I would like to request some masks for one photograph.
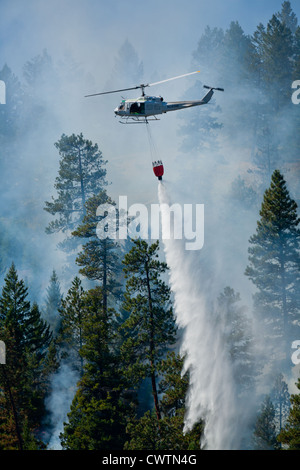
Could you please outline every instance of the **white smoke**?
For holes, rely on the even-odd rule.
[[[60,434],[63,430],[64,424],[67,420],[67,414],[69,413],[71,404],[76,390],[76,385],[79,378],[78,372],[73,369],[68,363],[62,363],[56,374],[54,376],[51,384],[52,388],[52,392],[46,401],[46,407],[50,414],[50,439],[47,448],[50,450],[61,450]]]
[[[201,257],[198,252],[185,250],[184,240],[177,240],[171,237],[165,238],[164,234],[169,233],[170,228],[165,225],[169,222],[165,209],[170,203],[164,182],[159,184],[158,196],[161,209],[162,225],[162,235],[166,260],[170,270],[170,285],[174,294],[175,312],[177,324],[184,330],[181,352],[185,357],[184,369],[190,372],[190,386],[187,401],[187,409],[185,421],[185,431],[191,429],[195,423],[201,419],[205,420],[204,436],[201,442],[201,447],[210,450],[231,450],[239,448],[239,435],[237,422],[238,414],[235,408],[235,394],[230,365],[223,339],[224,326],[220,320],[215,317],[212,299],[216,298],[212,281],[204,278],[204,273],[201,272]]]

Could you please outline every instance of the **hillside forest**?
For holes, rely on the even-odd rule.
[[[0,236],[0,339],[5,345],[5,363],[0,363],[0,450],[201,450],[206,416],[197,420],[189,430],[184,429],[190,386],[190,370],[185,368],[185,355],[180,346],[185,333],[176,320],[176,309],[162,240],[98,238],[96,229],[103,216],[96,213],[100,204],[116,204],[110,192],[106,158],[99,142],[94,142],[81,132],[60,130],[59,119],[43,99],[45,92],[49,95],[49,76],[55,84],[57,97],[64,94],[62,77],[82,78],[80,66],[72,61],[58,62],[44,49],[39,55],[26,61],[19,77],[7,64],[1,64],[0,77],[6,84],[7,103],[0,106],[1,183]],[[199,161],[203,153],[212,155],[201,189],[209,194],[209,208],[214,203],[213,190],[209,188],[216,167],[233,154],[244,163],[236,166],[231,178],[223,182],[226,187],[224,220],[228,217],[238,229],[248,230],[248,220],[256,220],[240,259],[235,236],[227,236],[226,261],[228,274],[243,258],[242,276],[252,302],[223,276],[221,289],[211,304],[211,314],[217,324],[222,318],[224,350],[231,367],[236,406],[243,414],[238,416],[241,438],[238,448],[249,450],[300,450],[300,401],[299,348],[300,340],[300,223],[299,212],[300,190],[300,107],[292,101],[293,83],[300,79],[300,27],[290,1],[284,1],[280,10],[248,36],[237,21],[232,21],[225,30],[207,26],[191,55],[191,64],[195,67],[204,62],[213,75],[212,82],[223,86],[230,102],[230,109],[216,99],[210,107],[181,114],[178,134],[181,144],[180,155]],[[31,163],[29,171],[25,161],[38,162],[47,144],[58,170],[45,197],[42,174],[47,169]],[[139,75],[143,75],[143,64],[128,39],[116,59],[115,70],[130,66]],[[209,255],[204,257],[201,269],[207,278],[213,275],[214,265]],[[48,246],[56,243],[57,259],[50,259]],[[191,169],[188,162],[182,173],[185,181]],[[40,226],[45,236],[40,242]]]

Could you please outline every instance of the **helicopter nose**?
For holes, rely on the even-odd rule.
[[[118,108],[117,106],[114,110],[114,113],[117,114],[118,114]]]

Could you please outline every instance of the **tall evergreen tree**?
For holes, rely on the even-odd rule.
[[[276,16],[277,16],[280,21],[288,28],[289,28],[293,35],[296,32],[298,21],[296,14],[293,11],[291,6],[291,2],[285,0],[282,4],[282,8],[280,12],[278,12]]]
[[[106,223],[106,218],[104,213],[97,215],[97,210],[99,206],[107,204],[111,206],[115,205],[111,199],[107,195],[104,190],[88,199],[85,205],[86,213],[81,223],[73,233],[74,236],[84,239],[86,243],[83,245],[82,250],[78,255],[76,259],[77,264],[81,267],[79,272],[90,280],[100,282],[102,288],[103,298],[103,307],[105,311],[108,307],[108,302],[117,299],[119,294],[120,284],[119,286],[121,267],[121,263],[120,259],[122,255],[120,247],[116,241],[112,238],[115,233],[113,234],[104,230],[102,234],[98,236],[97,227],[99,223]]]
[[[274,386],[272,390],[271,395],[272,402],[274,406],[276,423],[277,434],[280,433],[286,422],[290,409],[290,395],[288,391],[288,386],[284,379],[283,374],[279,373],[275,379]]]
[[[124,259],[124,273],[127,280],[125,296],[124,309],[128,312],[129,316],[122,326],[125,337],[121,352],[124,356],[124,364],[130,377],[135,384],[140,383],[142,379],[150,378],[154,405],[157,419],[161,420],[161,413],[158,396],[158,369],[167,347],[173,344],[175,340],[176,330],[170,298],[170,289],[161,279],[162,274],[168,269],[166,264],[158,260],[159,241],[149,246],[145,240],[135,239],[133,247]]]
[[[57,342],[60,348],[62,359],[67,359],[69,363],[83,375],[83,359],[80,353],[80,351],[83,345],[83,328],[85,312],[83,299],[84,291],[80,278],[76,276],[72,281],[72,285],[68,291],[66,297],[61,300],[60,317],[60,327],[57,339]]]
[[[299,330],[300,323],[299,318],[299,287],[300,277],[299,268],[300,264],[299,251],[300,231],[298,227],[300,220],[297,214],[297,203],[290,197],[283,175],[276,169],[272,176],[270,188],[265,191],[260,213],[260,219],[257,223],[256,233],[249,240],[250,246],[248,250],[249,254],[249,263],[245,273],[259,290],[254,296],[256,312],[260,314],[260,319],[265,326],[264,332],[265,338],[269,337],[269,346],[272,346],[277,358],[284,352],[287,360],[289,356],[290,342]],[[281,346],[278,352],[277,346]]]
[[[291,407],[287,422],[285,428],[281,432],[278,437],[278,439],[282,444],[287,445],[289,450],[300,450],[300,393],[291,395]],[[298,379],[297,386],[300,392],[300,379]]]
[[[254,341],[252,330],[252,326],[246,312],[246,308],[240,305],[240,294],[235,292],[235,290],[227,286],[218,298],[219,313],[222,319],[225,328],[224,333],[224,339],[228,350],[233,372],[233,376],[239,395],[243,396],[253,392],[255,382],[255,378],[257,374],[257,366],[255,363],[255,354],[253,349]]]
[[[104,166],[106,162],[103,159],[102,154],[97,145],[84,138],[82,134],[77,135],[73,134],[70,136],[63,134],[60,139],[55,145],[59,152],[60,157],[59,168],[59,172],[54,186],[58,195],[56,198],[52,197],[52,202],[46,202],[45,210],[57,218],[48,225],[47,232],[50,233],[61,231],[73,230],[81,221],[85,213],[85,203],[88,198],[99,192],[99,188],[102,188],[106,183],[105,179],[106,173]]]
[[[13,449],[18,448],[19,450],[42,447],[41,441],[37,437],[37,432],[45,412],[44,405],[44,399],[47,387],[47,380],[46,371],[48,367],[47,359],[48,349],[52,339],[48,324],[42,320],[37,304],[31,305],[27,299],[28,293],[23,280],[19,280],[14,264],[12,265],[6,277],[0,300],[0,333],[6,345],[6,364],[1,365],[0,374],[0,408],[1,412],[0,425],[3,432],[0,438],[0,448],[7,449]]]
[[[295,158],[295,149],[292,141],[296,133],[295,120],[293,116],[295,112],[291,100],[291,86],[293,79],[295,67],[295,16],[291,11],[289,2],[283,2],[282,11],[273,15],[266,27],[260,23],[252,37],[252,43],[249,64],[249,69],[252,73],[254,81],[253,82],[257,87],[255,91],[256,98],[256,105],[254,133],[252,148],[253,163],[257,166],[257,172],[263,179],[261,184],[265,185],[266,178],[270,179],[271,173],[281,164],[284,157],[285,163]],[[281,148],[286,148],[286,152],[282,154]]]
[[[113,68],[107,87],[114,88],[123,87],[124,82],[135,84],[142,83],[143,79],[143,62],[139,58],[137,53],[135,49],[127,37],[123,43],[120,48],[116,57]]]
[[[271,110],[277,112],[282,105],[289,101],[289,93],[293,71],[292,68],[292,60],[294,52],[293,36],[291,30],[274,15],[268,23],[267,27],[262,36],[261,59],[262,75],[266,89],[269,88]]]
[[[44,316],[51,327],[53,332],[56,334],[59,326],[59,311],[61,307],[62,295],[59,281],[55,270],[54,269],[50,278],[50,283],[47,289],[47,293],[45,303],[44,312]]]
[[[125,435],[126,417],[129,412],[125,396],[126,383],[120,370],[121,357],[118,350],[114,317],[112,310],[104,312],[102,308],[102,290],[99,286],[84,293],[83,306],[85,312],[83,326],[83,345],[80,352],[84,360],[84,372],[78,384],[78,389],[73,400],[70,412],[61,437],[63,448],[69,450],[115,450],[122,449],[125,441]]]
[[[5,166],[12,170],[14,170],[10,164],[10,158],[15,150],[15,141],[24,124],[23,117],[24,119],[24,111],[23,106],[25,97],[25,93],[19,80],[6,63],[0,71],[0,79],[5,83],[6,93],[6,105],[0,107],[0,139],[2,150],[1,154],[2,165],[5,161]],[[4,178],[2,182],[6,182]]]
[[[25,351],[27,344],[27,326],[30,316],[30,303],[28,299],[28,290],[23,280],[19,280],[17,272],[13,262],[6,276],[4,285],[2,291],[2,295],[0,299],[0,320],[2,327],[3,327],[11,331],[13,335],[15,343],[16,353],[21,355]]]
[[[300,32],[300,26],[298,26],[295,32],[294,39],[294,61],[293,76],[293,80],[300,80]]]
[[[184,426],[185,404],[189,383],[189,373],[182,374],[183,362],[183,358],[173,352],[169,352],[166,357],[161,363],[160,369],[161,379],[159,386],[159,391],[162,396],[161,403],[162,418],[158,422],[156,414],[148,410],[142,417],[131,420],[127,427],[127,433],[129,437],[124,448],[128,450],[193,450],[191,449],[199,450],[201,434],[203,430],[203,422],[196,423],[190,431],[183,432]]]
[[[276,437],[275,412],[274,407],[271,400],[269,396],[267,396],[262,404],[261,409],[256,421],[253,438],[254,442],[255,450],[274,450],[278,448]]]

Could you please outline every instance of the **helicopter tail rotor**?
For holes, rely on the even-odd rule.
[[[204,88],[211,90],[221,91],[224,92],[224,88],[211,87],[206,85],[203,85],[203,89]]]

